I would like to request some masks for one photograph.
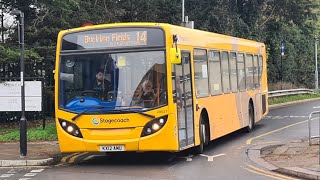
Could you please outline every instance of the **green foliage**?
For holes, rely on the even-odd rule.
[[[43,131],[42,127],[29,128],[27,131],[27,137],[28,141],[48,141],[57,140],[57,136],[55,124],[49,124]],[[0,142],[12,142],[19,141],[20,135],[20,133],[19,128],[15,128],[13,129],[6,129],[0,130]]]
[[[269,98],[268,102],[269,104],[270,105],[284,103],[289,102],[302,100],[309,99],[320,98],[320,93],[315,93],[313,94],[296,95],[295,95],[280,97]]]
[[[4,44],[0,44],[0,62],[13,62],[16,61],[17,63],[20,56],[20,52],[19,50],[15,48],[9,47],[8,46]]]
[[[184,15],[188,15],[190,20],[195,21],[195,28],[254,40],[266,43],[268,53],[268,79],[270,83],[275,83],[280,81],[281,70],[283,73],[283,80],[297,85],[312,88],[314,79],[314,35],[318,33],[320,26],[318,15],[320,11],[319,4],[320,0],[258,0],[254,1],[244,0],[187,0],[185,6],[186,10]],[[27,53],[27,58],[31,60],[39,60],[54,61],[56,40],[58,32],[63,29],[78,27],[85,23],[91,23],[96,24],[122,22],[144,21],[153,22],[164,22],[179,25],[181,20],[181,0],[53,0],[25,0],[21,1],[3,0],[6,12],[14,8],[18,8],[25,13],[26,36],[25,34]],[[17,29],[13,32],[6,44],[0,44],[0,61],[17,61],[19,54],[17,46]],[[280,55],[280,45],[283,41],[285,45],[285,54],[282,58]],[[283,71],[280,66],[281,58],[283,59]]]

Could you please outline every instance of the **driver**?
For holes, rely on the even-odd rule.
[[[96,79],[93,86],[93,90],[97,92],[98,95],[104,97],[108,92],[112,90],[112,88],[111,83],[104,78],[104,71],[101,69],[99,69],[96,74]]]

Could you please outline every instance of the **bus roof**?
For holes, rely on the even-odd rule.
[[[76,32],[90,30],[103,28],[122,27],[161,27],[166,31],[167,37],[172,37],[173,33],[178,35],[178,44],[181,45],[192,46],[201,48],[204,47],[208,47],[216,49],[221,49],[233,51],[243,51],[247,52],[248,50],[254,53],[257,51],[261,51],[265,46],[263,43],[251,40],[230,36],[217,33],[200,30],[196,29],[192,29],[175,25],[165,23],[145,22],[129,22],[125,23],[120,23],[102,24],[75,28],[61,31],[59,34],[60,37],[66,33]],[[168,43],[172,43],[171,39]]]

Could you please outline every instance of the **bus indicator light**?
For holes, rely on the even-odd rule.
[[[164,119],[162,118],[160,118],[159,121],[160,124],[163,124],[164,123]]]
[[[75,135],[78,136],[79,134],[79,130],[75,130]]]
[[[66,127],[67,125],[67,123],[63,121],[62,124],[61,122],[62,127]]]

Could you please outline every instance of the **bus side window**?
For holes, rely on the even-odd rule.
[[[237,92],[238,88],[237,81],[237,57],[235,52],[231,52],[230,55],[230,74],[231,88],[232,92]]]
[[[259,68],[258,69],[258,82],[260,88],[261,85],[261,81],[263,66],[263,60],[262,56],[259,56],[259,57],[258,61],[259,59],[258,64]]]
[[[254,83],[254,88],[258,88],[259,87],[258,76],[258,57],[256,54],[253,58],[253,67],[254,65],[253,69]]]
[[[245,72],[246,76],[246,88],[249,90],[254,89],[254,85],[253,80],[254,76],[252,75],[254,75],[253,70],[253,55],[251,54],[247,54],[246,57],[245,61],[246,73]]]
[[[230,91],[230,81],[229,64],[229,56],[228,52],[222,52],[222,58],[221,63],[222,71],[222,75],[223,89],[224,93],[229,93]]]
[[[243,53],[239,53],[238,55],[237,62],[237,68],[238,74],[237,72],[238,78],[238,82],[240,92],[241,91],[245,90],[246,86],[245,71],[244,55]]]
[[[205,97],[209,96],[209,88],[208,73],[207,58],[207,54],[206,50],[202,49],[195,49],[194,52],[194,66],[195,80],[196,94],[198,98],[201,97]]]
[[[210,81],[210,85],[211,95],[217,95],[222,93],[222,89],[221,74],[221,68],[220,61],[221,63],[220,56],[220,52],[218,51],[214,51],[210,50],[209,53],[209,65]]]

